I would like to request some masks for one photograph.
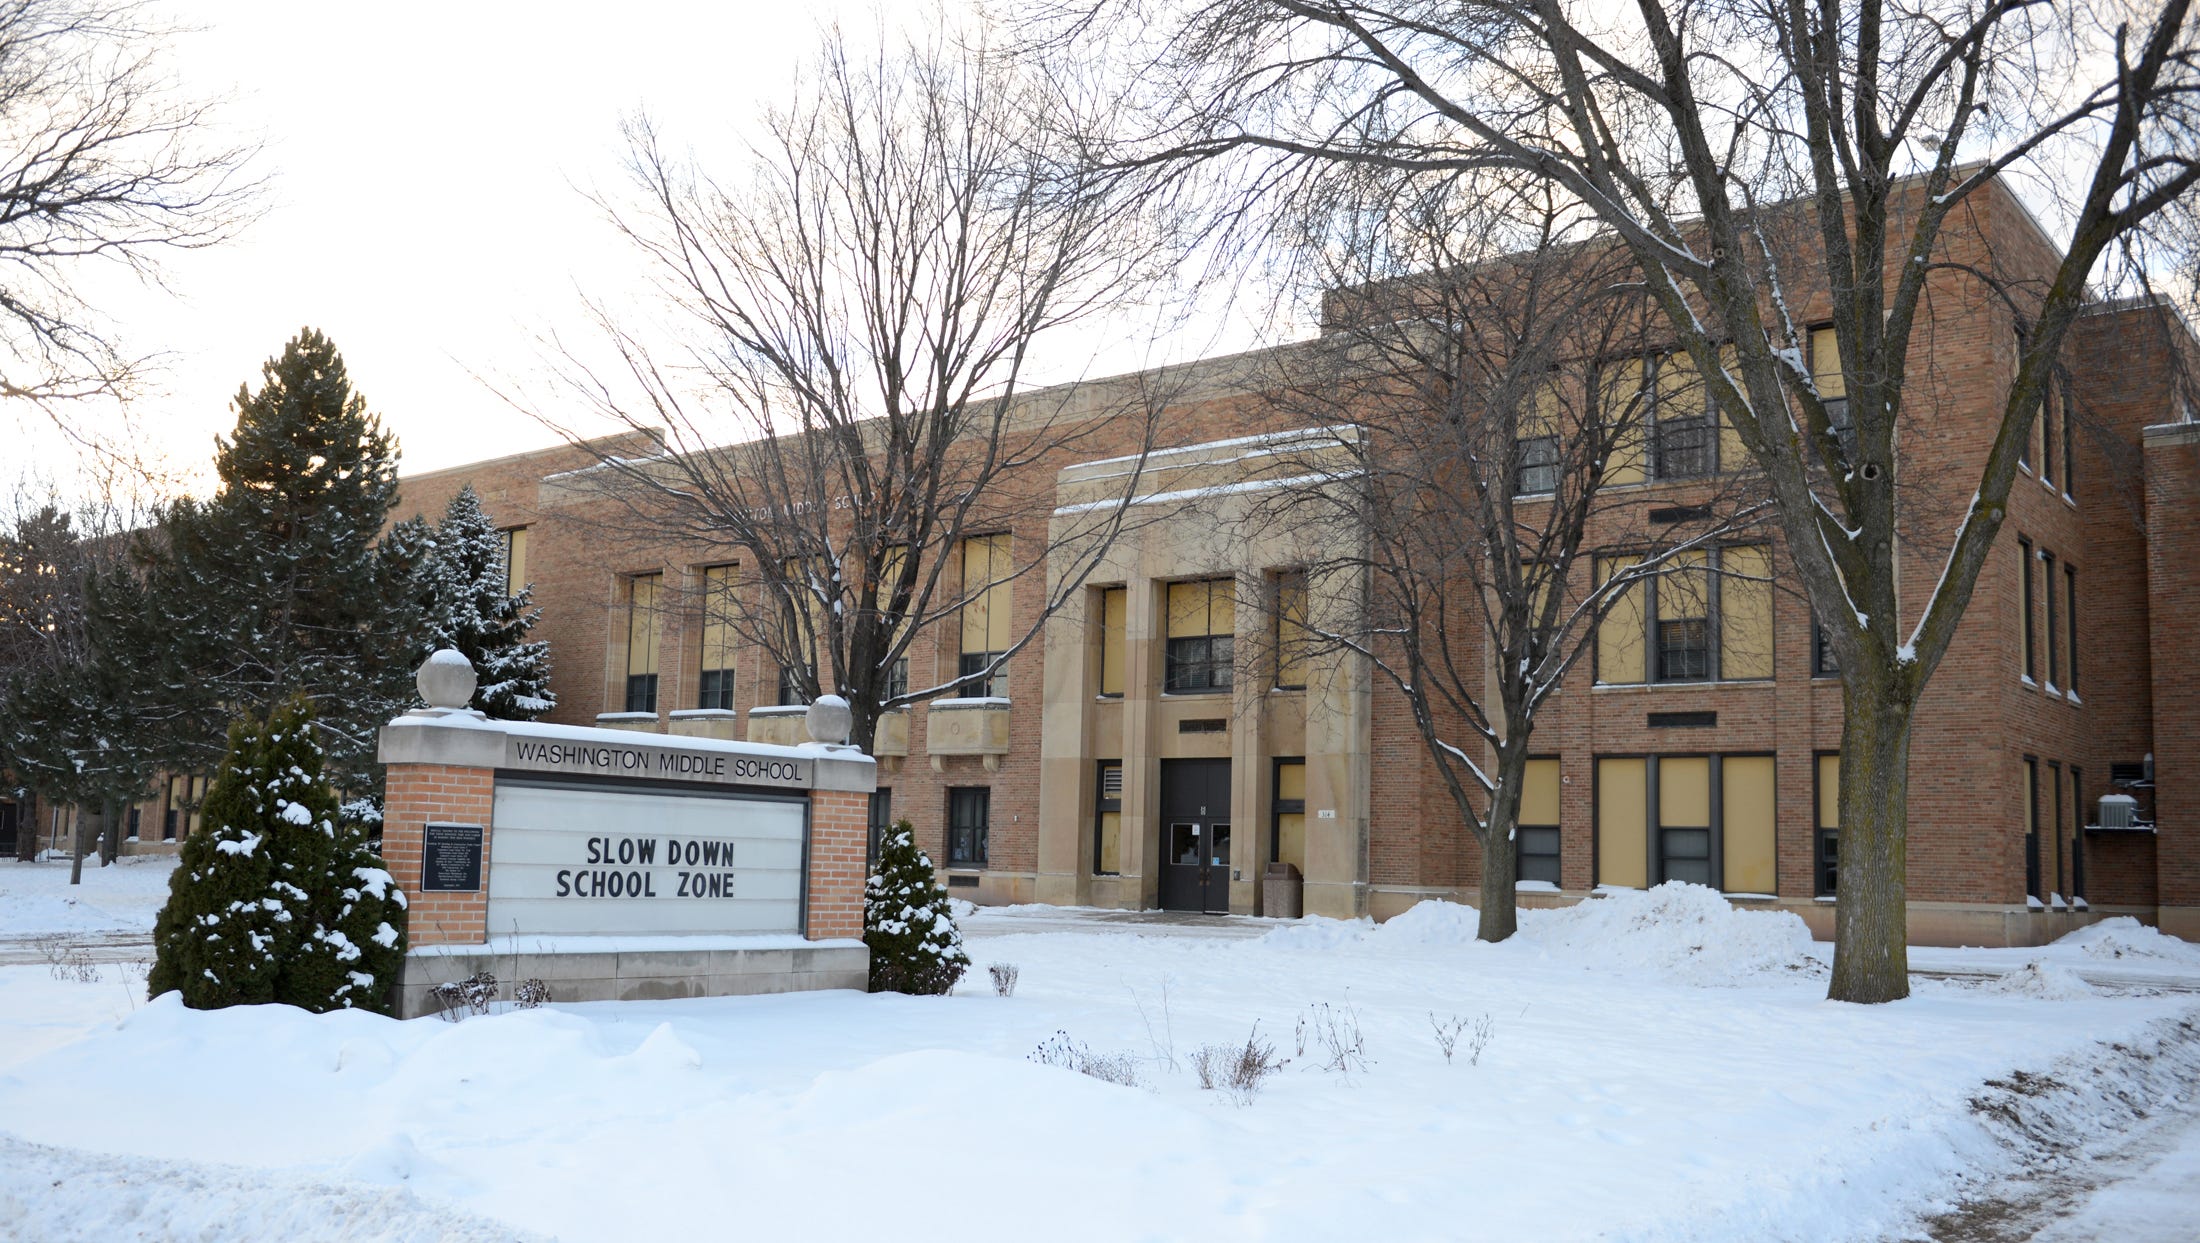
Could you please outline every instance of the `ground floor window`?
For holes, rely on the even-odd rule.
[[[1516,852],[1516,881],[1542,882],[1555,886],[1561,884],[1559,762],[1556,758],[1528,759],[1517,821]]]
[[[1774,762],[1769,755],[1684,755],[1637,757],[1600,757],[1597,763],[1596,877],[1599,884],[1639,887],[1671,881],[1702,884],[1734,893],[1777,893]]]
[[[987,861],[990,802],[990,787],[961,787],[948,790],[948,862],[950,867],[983,867]]]
[[[1306,871],[1305,796],[1306,765],[1303,758],[1279,758],[1274,761],[1274,781],[1272,795],[1271,857],[1274,861],[1291,864],[1303,875]]]
[[[1816,756],[1816,825],[1813,838],[1814,890],[1816,896],[1831,897],[1837,893],[1838,868],[1840,757],[1837,752]]]
[[[1123,768],[1120,760],[1103,760],[1098,763],[1095,810],[1095,846],[1093,868],[1095,875],[1119,875],[1121,868],[1121,827]]]
[[[867,865],[875,865],[879,855],[880,845],[884,835],[892,826],[892,789],[881,787],[870,794],[867,811]]]

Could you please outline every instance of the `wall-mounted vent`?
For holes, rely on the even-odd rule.
[[[1109,799],[1118,799],[1122,796],[1123,778],[1123,768],[1119,765],[1106,765],[1101,770],[1101,797]]]
[[[980,885],[980,877],[976,875],[964,875],[950,874],[947,879],[947,883],[950,888],[974,888]]]
[[[1652,728],[1700,728],[1715,727],[1719,721],[1717,711],[1669,711],[1665,712],[1652,712],[1647,715],[1647,727]]]
[[[2147,770],[2148,766],[2143,762],[2113,762],[2110,767],[2110,779],[2112,784],[2123,786],[2136,786],[2149,783],[2150,776]]]
[[[1223,718],[1198,718],[1181,720],[1178,726],[1179,734],[1208,734],[1223,733],[1227,731],[1227,720]]]
[[[1711,509],[1706,506],[1673,506],[1652,508],[1647,512],[1648,521],[1655,525],[1669,525],[1678,523],[1704,520],[1711,517]]]

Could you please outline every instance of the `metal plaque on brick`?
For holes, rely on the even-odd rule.
[[[425,892],[476,892],[481,891],[484,831],[481,825],[442,824],[430,823],[424,829],[421,890]]]

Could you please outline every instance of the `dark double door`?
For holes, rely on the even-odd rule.
[[[1160,767],[1161,856],[1160,903],[1164,909],[1225,914],[1229,912],[1229,889],[1232,872],[1232,821],[1230,807],[1230,761],[1223,759],[1161,760]]]

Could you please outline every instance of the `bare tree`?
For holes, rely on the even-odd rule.
[[[1905,997],[1908,748],[1917,702],[1948,647],[2006,511],[2007,492],[2069,327],[2099,280],[2157,264],[2150,248],[2188,224],[2200,156],[2194,125],[2195,54],[2190,0],[2047,6],[2020,0],[1932,0],[1916,4],[1642,0],[1622,10],[1545,0],[1211,0],[1149,30],[1122,18],[1142,4],[1076,3],[1063,36],[1082,58],[1127,55],[1156,90],[1150,139],[1117,155],[1124,168],[1212,165],[1232,184],[1285,185],[1296,173],[1348,163],[1459,176],[1506,168],[1543,178],[1593,212],[1630,253],[1673,340],[1693,358],[1777,502],[1786,546],[1840,667],[1845,699],[1837,947],[1830,996],[1864,1003]],[[1896,471],[1898,434],[1934,414],[1934,386],[1912,364],[1934,297],[1985,298],[2004,306],[2017,364],[1969,486],[1946,517],[1907,504],[1933,482]],[[1979,221],[1996,214],[1987,187],[2025,173],[2058,188],[2060,257],[1979,256]],[[1837,337],[1841,397],[1813,373],[1805,315],[1822,306]],[[1897,573],[1898,537],[1910,556],[1940,559],[1929,598],[1905,617]]]
[[[1271,631],[1306,649],[1279,659],[1337,647],[1359,655],[1401,698],[1441,785],[1480,847],[1479,938],[1496,942],[1516,931],[1519,816],[1536,726],[1570,670],[1595,648],[1605,615],[1637,599],[1645,579],[1663,578],[1666,593],[1701,589],[1716,570],[1705,550],[1747,525],[1761,508],[1755,471],[1719,473],[1718,433],[1701,384],[1676,357],[1652,357],[1651,311],[1627,253],[1593,230],[1593,216],[1516,177],[1472,180],[1356,169],[1302,202],[1333,227],[1303,230],[1326,241],[1309,272],[1325,293],[1323,335],[1309,347],[1280,351],[1273,400],[1323,435],[1288,474],[1303,481],[1263,507],[1257,519],[1335,533],[1307,580],[1366,582],[1365,611],[1287,616]],[[1689,479],[1681,520],[1648,525],[1640,492],[1611,490],[1652,476]],[[1652,400],[1660,403],[1659,439],[1644,434]],[[1596,574],[1595,550],[1627,549]],[[1771,591],[1761,567],[1753,590]]]
[[[53,402],[91,396],[128,396],[145,366],[81,292],[79,277],[87,260],[107,260],[146,280],[159,281],[161,252],[209,246],[229,238],[251,214],[258,186],[245,169],[254,147],[210,141],[210,105],[180,98],[160,65],[161,44],[170,33],[142,4],[96,0],[0,0],[0,271],[0,395],[42,403],[64,431],[102,452],[116,451],[78,428]]]
[[[698,560],[738,562],[739,593],[704,592],[704,618],[783,670],[782,698],[793,703],[837,693],[852,704],[855,742],[869,747],[881,712],[951,693],[984,694],[1006,662],[1035,639],[1046,616],[1075,594],[1128,512],[1123,504],[1054,516],[1051,469],[1083,457],[1126,455],[1123,497],[1134,492],[1163,397],[1130,384],[1094,391],[1025,389],[1035,342],[1113,310],[1150,275],[1157,247],[1137,216],[1094,194],[1059,93],[1037,90],[1025,71],[934,34],[925,41],[862,43],[834,30],[792,109],[767,117],[767,135],[739,177],[726,182],[669,155],[647,120],[627,129],[634,196],[605,206],[667,293],[686,343],[669,351],[608,310],[598,316],[622,363],[607,375],[564,353],[565,391],[636,435],[619,450],[566,433],[597,460],[568,483],[597,494],[599,521],[686,540]],[[992,607],[997,587],[1021,579],[1039,584],[1042,609],[989,619],[993,637],[944,680],[909,677],[911,648]]]

